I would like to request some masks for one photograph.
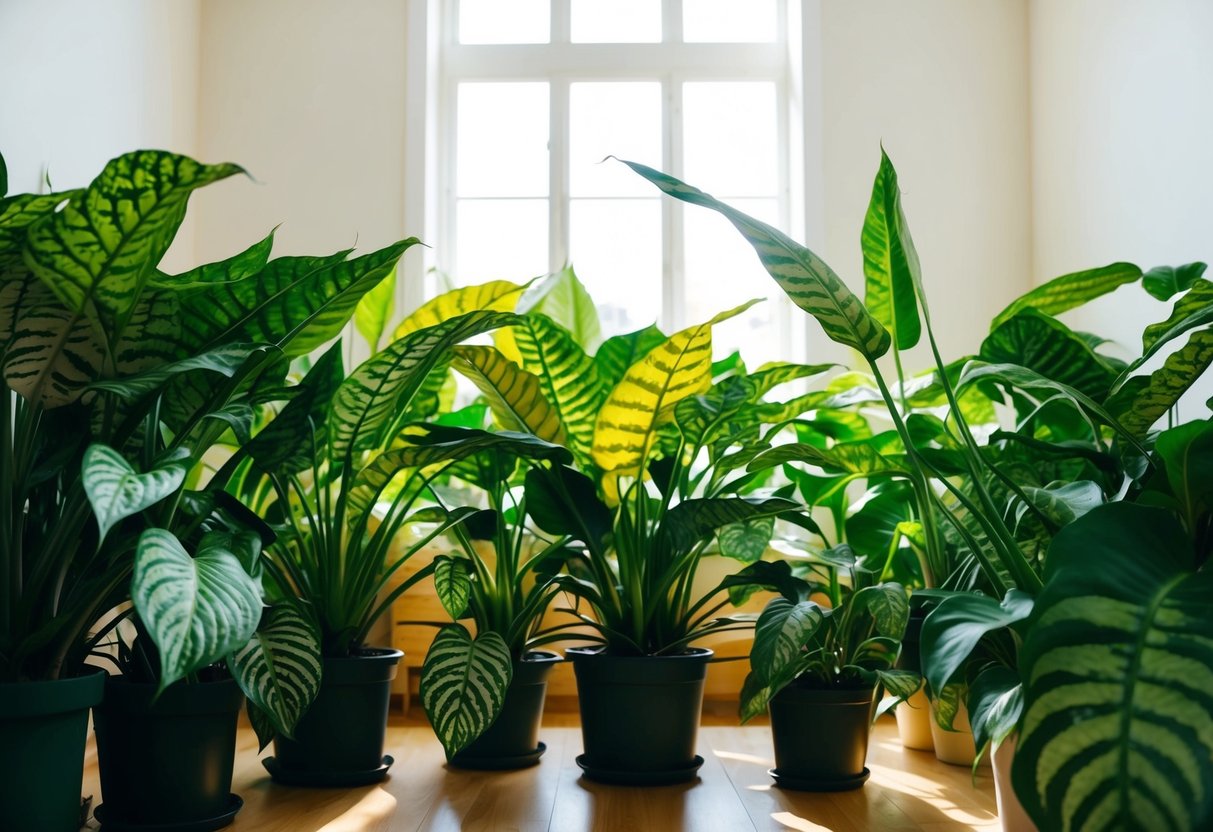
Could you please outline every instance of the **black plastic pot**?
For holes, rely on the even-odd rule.
[[[232,823],[239,799],[231,794],[238,717],[244,696],[234,679],[209,682],[173,684],[156,697],[157,684],[132,683],[119,676],[107,677],[105,703],[95,709],[94,720],[103,803],[96,810],[104,825],[216,828]]]
[[[702,760],[695,753],[701,711],[707,663],[713,653],[706,649],[694,649],[675,656],[616,656],[602,653],[600,648],[572,648],[565,653],[573,663],[577,684],[585,755],[577,760],[588,778],[610,782],[625,782],[638,785],[672,782],[693,778]]]
[[[920,649],[922,628],[927,614],[926,610],[920,607],[912,607],[901,644],[901,649],[895,667],[919,673],[922,671]]]
[[[547,678],[560,660],[557,654],[546,651],[533,651],[522,660],[514,662],[512,679],[505,698],[502,710],[496,721],[474,741],[454,756],[450,763],[457,767],[475,769],[504,769],[525,767],[537,763],[546,748],[538,739],[546,692]]]
[[[776,763],[772,775],[781,787],[812,791],[838,791],[860,787],[867,779],[869,773],[865,765],[867,753],[873,689],[818,689],[794,682],[779,692],[770,703],[771,724]]]
[[[79,677],[54,681],[0,684],[0,830],[37,830],[41,832],[75,832],[80,826],[82,777],[89,708],[102,701],[105,672],[97,669]]]
[[[403,653],[397,649],[369,648],[353,658],[325,658],[319,695],[296,726],[294,739],[279,737],[274,740],[275,757],[265,763],[275,780],[290,785],[325,786],[343,786],[380,781],[386,774],[391,758],[384,758],[384,744],[392,681]]]

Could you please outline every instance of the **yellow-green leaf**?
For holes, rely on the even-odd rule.
[[[509,360],[493,347],[481,346],[459,346],[452,349],[455,356],[452,366],[475,384],[488,400],[495,417],[507,429],[525,432],[550,442],[563,445],[567,444],[567,438],[558,414],[544,396],[539,378]]]

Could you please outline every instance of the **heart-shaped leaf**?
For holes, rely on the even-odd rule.
[[[322,673],[322,660],[319,637],[312,623],[291,603],[280,603],[266,611],[258,628],[248,642],[227,657],[228,666],[252,706],[262,712],[278,735],[291,737],[296,724],[315,698],[319,690]]]
[[[449,759],[475,739],[495,721],[500,713],[512,677],[513,667],[511,653],[503,638],[495,632],[482,632],[474,640],[463,626],[454,624],[441,629],[430,647],[422,668],[420,684],[420,696],[428,717]]]
[[[180,449],[152,470],[142,474],[138,473],[122,455],[107,446],[94,443],[86,449],[82,462],[82,477],[83,485],[98,523],[99,540],[103,540],[112,527],[122,520],[156,504],[176,491],[183,484],[189,468],[189,450]]]

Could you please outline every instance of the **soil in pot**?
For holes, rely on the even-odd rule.
[[[103,670],[89,668],[90,672],[78,677],[54,681],[0,684],[0,830],[38,830],[42,832],[75,832],[81,824],[81,788],[89,708],[102,701],[105,675]]]
[[[776,764],[771,773],[780,787],[812,791],[840,791],[859,787],[868,779],[866,764],[873,695],[873,689],[817,688],[795,682],[779,692],[770,703],[771,725]]]
[[[546,651],[535,651],[514,663],[512,680],[506,694],[502,710],[496,721],[474,741],[453,757],[449,764],[461,768],[494,770],[526,767],[537,763],[546,748],[538,739],[542,717],[548,677],[561,658],[556,654]]]
[[[264,763],[276,781],[292,785],[323,786],[348,786],[381,781],[391,763],[384,755],[384,744],[392,681],[403,653],[397,649],[367,648],[351,658],[325,658],[319,695],[296,726],[294,739],[278,737],[274,740],[274,756]]]
[[[224,827],[232,822],[239,798],[231,794],[238,717],[244,697],[234,679],[195,683],[177,682],[156,697],[157,684],[132,683],[119,676],[107,678],[105,703],[95,709],[95,729],[103,801],[96,811],[106,826],[200,829]]]
[[[600,648],[570,648],[565,655],[572,661],[577,682],[584,751],[578,762],[588,778],[609,782],[625,782],[638,785],[678,782],[694,778],[702,760],[695,752],[707,664],[713,651],[698,648],[672,656],[617,656],[603,653]]]

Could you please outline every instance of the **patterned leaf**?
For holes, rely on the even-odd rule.
[[[513,311],[526,286],[506,281],[491,281],[483,284],[450,290],[428,301],[408,316],[393,332],[393,341],[423,329],[428,328],[474,311]]]
[[[803,649],[824,622],[826,613],[816,602],[809,601],[793,602],[781,596],[770,600],[757,621],[750,659],[752,670],[763,681],[773,681],[787,676],[790,668],[794,666]]]
[[[643,329],[633,332],[608,338],[596,352],[594,359],[600,382],[605,390],[611,390],[620,382],[631,367],[646,357],[653,349],[667,340],[666,336],[653,324]]]
[[[322,676],[322,660],[319,637],[312,623],[290,603],[280,603],[268,609],[256,631],[246,644],[238,648],[227,657],[227,666],[254,708],[262,712],[278,735],[292,737],[295,726],[318,694]]]
[[[1121,377],[1126,377],[1142,365],[1168,343],[1186,332],[1213,322],[1213,283],[1202,281],[1197,283],[1175,302],[1170,316],[1165,321],[1147,326],[1143,332],[1143,355],[1128,366]]]
[[[683,201],[713,209],[725,216],[752,245],[766,269],[797,306],[813,316],[832,340],[857,349],[869,359],[875,359],[888,351],[891,341],[888,331],[870,313],[833,270],[817,255],[778,230],[716,200],[709,195],[672,177],[640,164],[624,161],[628,166],[666,193]]]
[[[1025,309],[1032,308],[1049,315],[1054,315],[1074,308],[1114,290],[1120,286],[1137,281],[1143,276],[1140,268],[1130,263],[1114,263],[1107,266],[1069,274],[1053,279],[1030,291],[1014,301],[994,318],[991,324],[992,330]]]
[[[770,517],[751,519],[727,525],[721,528],[718,533],[719,548],[721,555],[749,563],[759,560],[765,552],[770,543],[774,531],[775,517]]]
[[[1193,550],[1184,529],[1163,509],[1119,502],[1095,509],[1058,534],[1049,553],[1050,575],[1036,605],[1020,656],[1021,674],[1026,681],[1024,711],[1013,768],[1014,788],[1034,822],[1042,829],[1207,829],[1213,821],[1213,621],[1207,613],[1213,592],[1213,573],[1193,571]]]
[[[158,288],[181,290],[210,286],[217,283],[234,283],[244,280],[261,272],[267,264],[273,246],[274,232],[238,254],[224,260],[202,265],[177,275],[168,275],[158,271],[150,280],[149,285]]]
[[[182,486],[189,468],[188,451],[184,450],[160,462],[158,466],[143,474],[138,473],[122,455],[107,446],[94,443],[85,450],[81,465],[82,483],[98,523],[99,539],[104,540],[110,529],[120,521],[156,504],[178,490]]]
[[[779,445],[764,452],[748,464],[748,471],[762,471],[791,462],[801,462],[817,466],[826,470],[864,475],[881,474],[905,474],[905,468],[884,456],[871,445],[865,442],[839,443],[828,449],[819,448],[810,444],[799,442]]]
[[[451,349],[455,357],[452,366],[471,381],[487,399],[497,422],[507,429],[532,434],[547,441],[564,445],[568,441],[557,411],[544,396],[540,379],[508,359],[493,347],[479,346],[458,346]]]
[[[862,588],[855,592],[847,602],[850,614],[856,614],[866,611],[871,617],[879,634],[900,641],[903,636],[909,616],[909,597],[904,587],[897,582],[886,582]]]
[[[690,551],[699,543],[707,539],[718,530],[733,523],[767,517],[773,517],[801,508],[797,503],[781,498],[729,497],[725,498],[696,498],[684,500],[666,513],[660,528],[660,538],[666,545],[672,557],[677,558]]]
[[[524,294],[515,311],[521,314],[542,315],[567,332],[578,346],[589,353],[597,349],[602,340],[600,321],[596,305],[574,272],[572,265],[567,267],[547,277]]]
[[[882,147],[880,167],[873,185],[872,193],[861,236],[865,278],[865,305],[874,318],[891,331],[899,349],[909,349],[917,343],[922,332],[915,291],[921,280],[919,261],[902,208],[896,171]]]
[[[92,390],[109,392],[128,399],[137,398],[158,390],[168,380],[183,373],[198,371],[212,372],[230,378],[243,366],[251,356],[263,348],[245,344],[227,344],[135,376],[95,382],[88,387]]]
[[[46,285],[30,274],[23,279],[13,280],[0,286],[0,304],[16,313],[10,340],[5,351],[3,372],[6,384],[25,399],[48,409],[72,403],[82,395],[86,387],[103,372],[105,352],[95,328],[87,316],[72,312],[62,305]]]
[[[494,632],[483,632],[473,639],[461,625],[454,624],[441,629],[429,649],[421,671],[420,694],[424,708],[449,760],[493,724],[501,711],[512,676],[513,668],[510,650],[501,636]]]
[[[1068,385],[1096,399],[1104,398],[1119,373],[1104,358],[1095,353],[1083,339],[1058,320],[1033,309],[1027,309],[1013,316],[994,328],[982,344],[979,357],[986,362],[1023,365],[1043,376]]]
[[[394,268],[379,284],[365,294],[359,302],[355,310],[354,319],[356,329],[366,339],[372,354],[378,351],[379,344],[388,322],[394,314],[397,279],[397,272]]]
[[[447,556],[439,556],[435,559],[434,582],[435,590],[440,602],[448,614],[454,619],[460,618],[466,610],[471,594],[471,577],[464,561]]]
[[[1213,362],[1213,330],[1203,329],[1192,333],[1184,347],[1168,356],[1161,367],[1149,375],[1132,377],[1105,403],[1107,409],[1127,431],[1139,438],[1144,437],[1157,421],[1171,409]]]
[[[173,534],[163,529],[151,528],[143,532],[138,543],[131,586],[131,598],[140,617],[160,653],[160,691],[195,670],[213,663],[246,644],[256,630],[261,617],[262,606],[259,586],[245,571],[236,555],[205,537],[192,558]]]

